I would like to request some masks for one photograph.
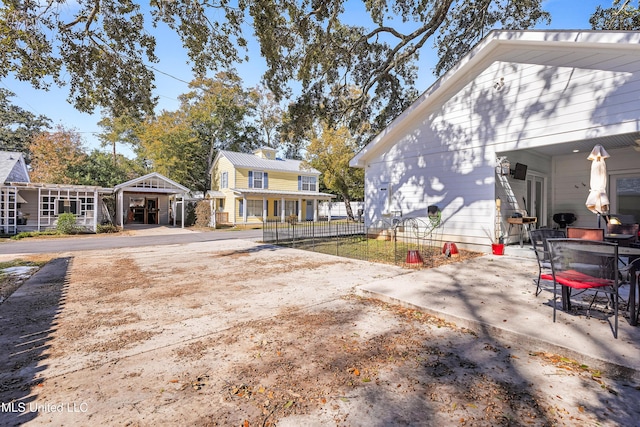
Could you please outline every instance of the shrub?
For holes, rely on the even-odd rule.
[[[195,224],[196,218],[196,214],[195,210],[196,204],[195,202],[188,201],[190,202],[185,202],[185,226],[191,226]]]
[[[195,214],[196,218],[195,225],[201,227],[207,227],[210,225],[211,217],[211,206],[209,200],[205,200],[197,203],[195,210]]]
[[[57,222],[57,231],[62,234],[75,234],[79,231],[76,225],[76,218],[74,214],[70,213],[64,213],[59,215]]]
[[[97,225],[97,227],[96,231],[98,234],[103,233],[116,233],[121,232],[119,228],[113,224],[109,223],[104,223],[106,224],[101,224]]]

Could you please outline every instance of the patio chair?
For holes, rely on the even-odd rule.
[[[547,243],[547,239],[554,238],[565,238],[566,236],[564,230],[542,228],[540,229],[530,231],[530,238],[532,246],[536,256],[539,268],[539,272],[536,284],[536,290],[535,295],[538,296],[542,290],[540,286],[541,277],[543,270],[551,271],[551,266],[548,247]]]
[[[587,240],[583,239],[559,238],[561,239],[547,239],[549,249],[552,271],[551,275],[542,275],[543,278],[552,279],[554,283],[553,312],[553,321],[556,322],[556,306],[558,290],[561,289],[562,305],[564,310],[571,311],[571,303],[572,291],[576,292],[575,296],[586,291],[596,291],[587,309],[587,316],[590,316],[590,311],[599,293],[603,293],[608,296],[607,302],[613,306],[614,319],[613,332],[615,339],[618,335],[618,289],[621,280],[618,273],[618,245],[614,243]]]
[[[629,235],[634,236],[630,239],[622,240],[617,243],[622,246],[627,246],[638,241],[639,224],[613,224],[609,223],[607,226],[607,234],[618,234]]]
[[[571,227],[567,227],[567,232],[566,237],[571,238],[584,239],[598,241],[604,241],[604,229],[598,228]]]

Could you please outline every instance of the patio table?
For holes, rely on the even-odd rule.
[[[638,317],[640,309],[640,305],[636,301],[636,296],[640,294],[637,271],[640,271],[640,262],[632,262],[640,257],[640,248],[630,247],[622,247],[618,246],[618,258],[627,258],[628,262],[627,264],[630,277],[630,286],[628,302],[628,307],[630,323],[633,326],[637,326],[638,322]],[[567,310],[568,298],[568,290],[563,286],[561,291],[562,297],[562,305],[564,310]]]
[[[619,245],[624,246],[628,245],[635,237],[634,235],[630,234],[620,234],[612,233],[610,234],[605,234],[604,239],[605,237],[605,241],[609,241],[614,243],[618,243]]]
[[[530,225],[537,223],[537,217],[510,217],[506,219],[509,226],[508,234],[510,235],[512,225],[516,225],[518,227],[520,247],[523,247],[523,242],[525,234],[528,234],[530,229]]]

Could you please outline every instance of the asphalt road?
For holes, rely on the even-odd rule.
[[[243,240],[262,241],[262,229],[257,229],[236,231],[229,230],[221,231],[191,231],[181,230],[181,232],[156,234],[148,230],[143,235],[86,235],[75,237],[45,238],[28,238],[14,241],[10,240],[0,243],[0,254],[18,254],[85,251],[94,250],[113,249],[129,247],[156,246],[172,245],[199,242],[239,239]]]

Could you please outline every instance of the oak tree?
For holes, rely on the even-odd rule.
[[[363,121],[371,121],[378,130],[415,99],[416,60],[422,51],[436,47],[439,58],[433,69],[438,76],[448,69],[492,28],[525,29],[550,19],[542,7],[543,0],[365,0],[361,2],[301,0],[152,0],[148,3],[129,0],[76,0],[70,8],[65,0],[5,0],[0,10],[0,78],[10,75],[43,89],[52,84],[69,84],[69,100],[78,110],[90,112],[97,107],[105,108],[115,117],[143,112],[152,113],[156,100],[152,94],[155,70],[152,66],[157,60],[155,31],[173,30],[180,37],[196,76],[226,69],[247,58],[247,33],[254,34],[267,65],[264,80],[279,101],[296,93],[297,98],[291,109],[291,120],[303,120],[309,116],[321,117],[331,125],[347,114],[352,132],[358,129]],[[356,99],[345,96],[351,85],[358,86],[362,95]]]

